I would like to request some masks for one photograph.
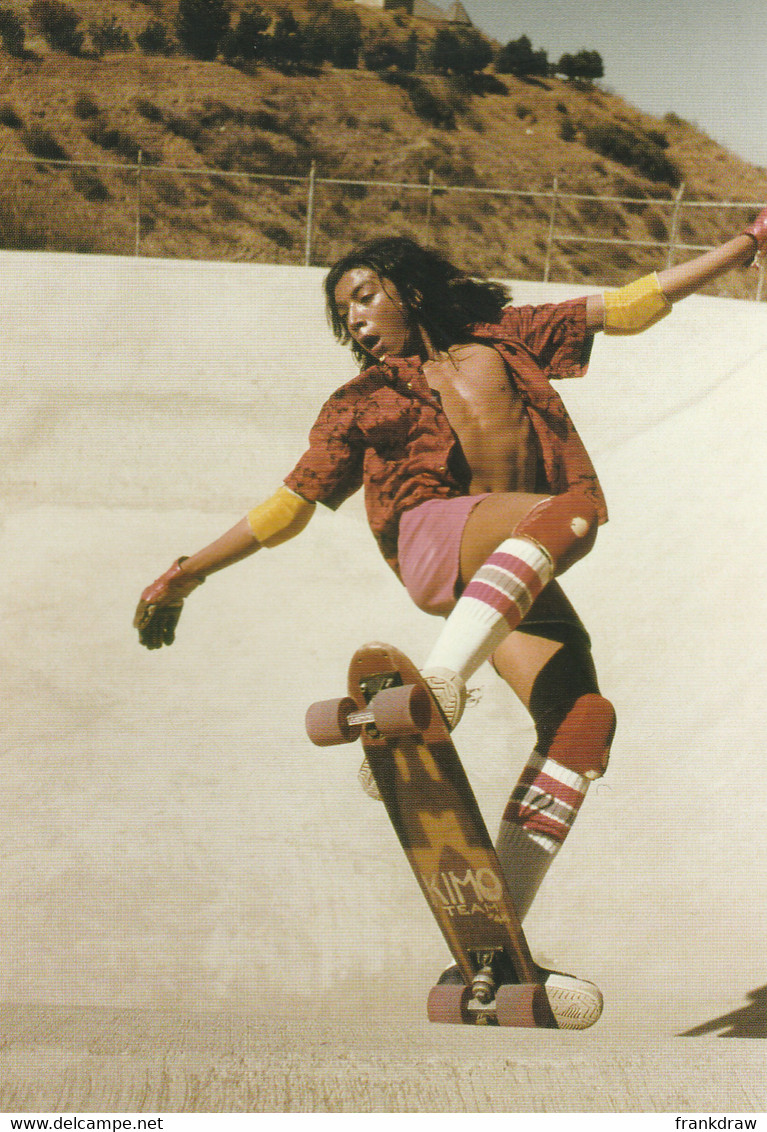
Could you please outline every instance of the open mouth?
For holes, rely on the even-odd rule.
[[[376,353],[376,346],[380,347],[381,339],[377,334],[373,333],[362,336],[360,343],[367,352],[372,354]]]

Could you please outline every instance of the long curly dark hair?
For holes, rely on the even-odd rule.
[[[350,344],[352,353],[364,367],[376,359],[355,342],[339,315],[335,299],[335,290],[342,276],[354,268],[369,267],[382,279],[393,282],[408,312],[426,329],[436,349],[443,349],[469,339],[471,327],[477,323],[497,321],[503,308],[511,299],[510,291],[502,284],[474,277],[458,268],[446,258],[406,237],[388,236],[373,240],[348,253],[333,264],[324,282],[328,318],[335,336],[342,344]]]

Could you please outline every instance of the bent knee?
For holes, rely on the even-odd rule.
[[[569,491],[557,496],[548,497],[533,507],[516,526],[513,532],[515,536],[525,537],[540,545],[553,560],[555,576],[561,574],[591,550],[596,540],[599,522],[597,508],[586,496],[579,492]]]
[[[548,746],[547,757],[572,770],[583,777],[593,779],[602,777],[607,769],[610,751],[616,727],[616,716],[614,708],[610,701],[595,692],[579,696],[562,720]]]

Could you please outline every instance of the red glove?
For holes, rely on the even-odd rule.
[[[752,237],[756,242],[757,247],[755,256],[752,262],[756,262],[767,246],[767,206],[758,215],[752,224],[747,227],[743,233]]]
[[[175,636],[175,629],[182,611],[184,599],[206,579],[182,572],[181,565],[186,559],[182,557],[159,578],[143,591],[133,621],[134,627],[138,629],[140,643],[149,649],[156,649],[173,643]]]

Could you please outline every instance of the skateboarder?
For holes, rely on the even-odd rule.
[[[586,371],[594,333],[634,335],[668,314],[675,303],[728,270],[751,263],[767,244],[767,207],[748,228],[720,248],[606,294],[536,307],[510,307],[503,286],[469,276],[441,257],[402,237],[379,238],[335,263],[326,279],[326,299],[334,331],[359,359],[362,372],[327,399],[311,432],[309,448],[275,494],[210,546],[178,562],[143,592],[134,620],[142,644],[151,649],[171,644],[184,601],[209,575],[257,551],[294,537],[307,525],[318,502],[334,509],[364,484],[369,523],[384,557],[420,608],[447,620],[422,670],[451,728],[458,723],[464,706],[466,682],[487,658],[530,711],[538,741],[505,810],[497,842],[498,855],[521,920],[573,823],[591,781],[604,775],[615,726],[614,708],[600,692],[586,630],[555,579],[592,548],[599,525],[608,515],[595,470],[550,379],[580,376]]]

